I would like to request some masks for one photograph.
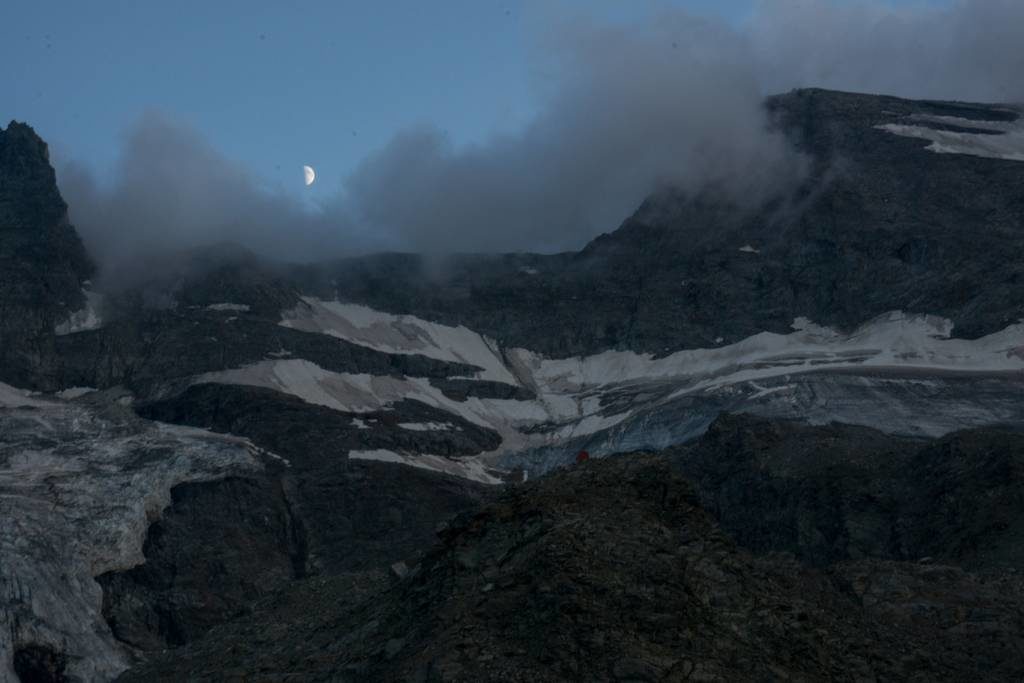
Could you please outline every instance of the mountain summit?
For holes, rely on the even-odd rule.
[[[46,145],[29,125],[12,121],[6,129],[0,129],[0,369],[0,379],[28,386],[33,375],[46,372],[53,363],[55,327],[86,306],[83,284],[93,275],[94,267],[77,233],[68,221],[67,207],[60,195]]]

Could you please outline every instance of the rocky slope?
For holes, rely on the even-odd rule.
[[[301,583],[257,606],[251,615],[211,631],[204,639],[133,670],[121,680],[213,680],[225,675],[268,681],[297,676],[304,680],[535,681],[588,680],[660,681],[797,679],[802,680],[1011,680],[1024,674],[1024,584],[1015,572],[979,575],[941,564],[864,559],[811,568],[787,554],[754,554],[738,547],[700,506],[701,493],[671,471],[666,457],[634,454],[590,462],[517,487],[475,514],[465,515],[440,533],[440,541],[409,574],[387,586],[380,577],[357,575]],[[728,421],[718,428],[735,433],[744,428]],[[808,458],[793,459],[813,468]]]
[[[746,416],[723,416],[695,443],[666,451],[677,469],[698,484],[703,505],[740,544],[756,552],[786,551],[811,564],[822,565],[868,557],[915,561],[925,558],[974,570],[1024,568],[1024,508],[1020,494],[1024,481],[1024,432],[988,428],[957,432],[936,440],[895,438],[871,429],[835,424],[816,428]]]
[[[306,415],[296,416],[283,407],[275,419],[290,422],[281,434],[270,419],[262,426],[283,440],[302,431],[306,439],[287,439],[287,460],[237,437],[139,419],[110,392],[71,400],[37,397],[0,384],[0,626],[0,680],[33,680],[40,668],[59,668],[71,680],[110,680],[142,652],[183,644],[245,611],[251,602],[299,578],[379,567],[416,556],[431,541],[437,524],[488,499],[488,487],[437,473],[327,455],[313,443],[319,431]]]

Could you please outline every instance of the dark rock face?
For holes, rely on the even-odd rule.
[[[511,385],[500,382],[454,378],[445,378],[441,379],[432,379],[431,384],[440,389],[447,397],[457,401],[464,401],[471,397],[511,400],[531,400],[535,397],[535,393],[524,387]]]
[[[263,478],[234,478],[207,483],[176,486],[171,507],[150,528],[144,547],[145,563],[127,571],[111,572],[97,578],[104,591],[104,615],[118,639],[142,651],[155,651],[190,643],[217,625],[246,614],[254,603],[305,576],[331,577],[345,572],[377,570],[399,561],[412,561],[430,544],[438,525],[490,498],[489,488],[425,471],[370,462],[354,462],[342,467],[279,473]]]
[[[348,413],[309,403],[295,397],[268,389],[236,385],[198,384],[173,397],[139,406],[138,413],[149,419],[204,428],[214,431],[246,436],[262,447],[289,459],[293,465],[305,467],[333,467],[337,462],[345,463],[348,450],[386,449],[391,451],[428,453],[452,457],[467,456],[494,449],[502,442],[496,433],[443,410],[412,400],[397,401],[387,410],[362,413]],[[411,431],[398,427],[403,422],[419,423],[442,422],[450,425],[449,429],[441,431]]]
[[[30,645],[16,650],[13,659],[13,668],[22,683],[63,683],[69,680],[65,675],[67,660],[66,656],[46,646]]]
[[[744,416],[721,416],[695,444],[667,451],[678,470],[699,483],[703,504],[740,544],[757,552],[787,551],[818,567],[841,561],[869,557],[916,561],[925,557],[973,569],[1024,568],[1024,547],[1020,542],[1024,529],[1024,434],[986,429],[963,431],[932,442],[895,438],[870,429],[840,425],[811,427]]]
[[[1008,680],[1024,675],[1021,608],[1024,604],[1024,585],[1017,574],[977,576],[952,567],[871,560],[843,563],[821,572],[782,554],[755,556],[737,547],[699,506],[699,493],[672,472],[666,459],[638,454],[589,462],[507,491],[499,500],[476,513],[461,516],[440,533],[440,543],[405,577],[388,588],[366,574],[303,582],[258,606],[252,615],[212,631],[206,637],[171,654],[160,655],[126,675],[123,680],[211,680],[223,675],[298,676],[304,680],[535,681],[590,680],[656,681],[801,679],[806,680]],[[353,599],[353,584],[367,593]]]
[[[490,487],[414,468],[347,459],[348,449],[404,448],[459,455],[497,446],[498,435],[464,421],[454,433],[407,431],[394,426],[396,422],[439,419],[432,407],[407,401],[386,412],[358,414],[372,428],[358,429],[348,415],[266,389],[210,384],[194,386],[172,399],[139,407],[143,417],[243,435],[288,461],[261,478],[237,478],[175,487],[171,507],[151,526],[143,550],[145,563],[128,571],[107,573],[98,579],[104,591],[104,614],[117,638],[140,650],[152,651],[189,643],[212,627],[243,614],[252,603],[300,577],[369,570],[412,559],[430,545],[438,524],[489,499]]]
[[[389,450],[438,454],[455,458],[496,448],[501,442],[496,433],[428,405],[408,400],[394,404],[389,411],[349,414],[307,403],[279,392],[253,387],[208,384],[193,386],[179,396],[138,408],[143,417],[241,435],[289,461],[281,476],[294,513],[301,521],[307,535],[309,570],[316,573],[361,570],[382,566],[411,556],[429,546],[437,523],[480,503],[491,495],[487,486],[418,469],[346,458],[349,450]],[[411,431],[397,427],[400,422],[425,422],[444,421],[453,427],[445,431]],[[367,428],[356,427],[352,418],[359,418]]]
[[[104,591],[104,616],[118,639],[144,651],[180,645],[204,633],[209,627],[243,613],[251,602],[305,573],[305,538],[301,523],[293,517],[280,483],[270,478],[231,478],[213,482],[180,485],[172,489],[172,506],[150,528],[143,549],[147,562],[127,571],[109,573],[96,577]]]
[[[219,244],[172,254],[151,254],[141,258],[134,272],[122,273],[121,280],[111,283],[127,302],[151,308],[203,308],[225,303],[247,307],[247,312],[258,316],[276,319],[281,311],[295,307],[299,302],[298,292],[281,276],[276,265],[260,258],[242,246],[231,244]]]
[[[561,357],[599,352],[611,348],[660,353],[732,342],[765,330],[783,332],[800,315],[819,323],[849,329],[890,310],[937,314],[954,320],[958,336],[973,337],[996,331],[1024,317],[1024,282],[1017,267],[1024,255],[1024,163],[926,151],[927,141],[900,137],[874,127],[918,114],[1001,121],[1018,116],[1004,108],[924,102],[814,90],[802,90],[769,99],[767,106],[776,122],[812,160],[812,174],[794,196],[777,199],[756,210],[742,210],[707,197],[697,199],[666,193],[651,198],[615,232],[598,237],[578,254],[453,257],[441,275],[412,255],[378,256],[309,269],[299,274],[304,288],[325,297],[363,302],[375,308],[468,326],[505,343]]]
[[[53,362],[54,327],[86,304],[81,285],[92,275],[93,267],[77,234],[68,222],[66,205],[58,192],[46,145],[29,126],[12,121],[6,130],[0,128],[0,379],[24,387],[33,375]]]

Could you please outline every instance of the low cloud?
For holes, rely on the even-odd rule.
[[[796,174],[801,165],[780,134],[769,131],[754,70],[737,35],[719,24],[672,14],[644,26],[568,28],[559,32],[562,47],[558,56],[556,86],[541,114],[518,135],[497,138],[478,146],[455,149],[437,129],[425,128],[401,134],[386,148],[361,164],[346,186],[355,218],[377,229],[397,232],[403,242],[419,250],[550,250],[576,248],[598,232],[612,229],[654,190],[667,185],[695,192],[713,185],[735,198],[756,199]]]
[[[760,82],[771,93],[798,87],[816,87],[927,99],[954,99],[985,102],[1024,102],[1024,3],[1019,0],[966,0],[896,5],[875,0],[764,0],[743,29],[756,63]]]
[[[245,168],[224,158],[193,129],[158,112],[149,112],[128,132],[111,187],[99,188],[89,172],[76,164],[66,164],[59,173],[60,186],[73,220],[91,253],[104,265],[124,269],[136,258],[154,253],[225,242],[235,242],[263,255],[286,259],[311,258],[323,248],[342,248],[342,217],[312,213],[288,197],[265,189]]]
[[[768,0],[739,28],[669,9],[654,13],[650,20],[631,25],[589,24],[578,19],[560,24],[545,41],[545,66],[550,73],[536,118],[517,133],[498,136],[476,145],[456,147],[438,127],[426,125],[398,133],[389,144],[360,163],[329,203],[318,212],[265,188],[241,166],[228,161],[189,127],[156,112],[146,116],[129,132],[114,184],[100,189],[83,169],[69,166],[61,171],[61,185],[75,221],[93,253],[105,264],[123,263],[139,252],[233,241],[272,258],[303,260],[383,248],[441,253],[477,251],[551,251],[578,248],[599,232],[612,230],[652,192],[669,185],[694,193],[711,188],[736,201],[757,202],[799,178],[804,162],[770,126],[762,108],[764,95],[806,85],[918,97],[996,101],[1024,101],[1023,3],[1009,0],[964,0],[945,5],[895,9],[883,3],[818,0]]]

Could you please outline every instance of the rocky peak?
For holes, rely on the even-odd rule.
[[[26,386],[39,384],[52,356],[54,326],[85,306],[82,284],[93,275],[94,267],[78,235],[67,219],[67,207],[59,192],[46,143],[25,123],[11,122],[6,129],[0,129],[0,378]]]

